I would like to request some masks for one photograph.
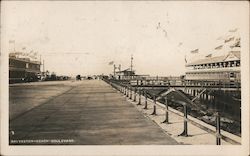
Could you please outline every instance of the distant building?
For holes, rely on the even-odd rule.
[[[10,83],[21,82],[37,81],[38,80],[40,75],[41,75],[40,66],[41,66],[41,62],[37,61],[31,61],[30,58],[19,58],[15,56],[15,55],[11,53],[9,56],[9,81]]]
[[[240,71],[240,50],[236,48],[234,48],[225,55],[218,56],[214,57],[211,55],[209,55],[202,59],[191,62],[187,64],[186,65],[186,79],[189,80],[206,80],[219,81],[217,80],[226,81],[240,81],[241,77]]]
[[[124,70],[115,72],[116,74],[115,73],[115,78],[119,80],[128,80],[132,79],[136,76],[134,71],[129,70],[131,69],[128,69]]]

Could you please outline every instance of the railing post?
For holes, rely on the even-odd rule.
[[[134,91],[134,100],[132,101],[136,102],[136,98],[137,88],[135,86]]]
[[[216,114],[216,145],[221,145],[221,137],[220,128],[221,130],[220,125],[220,114],[218,111]]]
[[[126,96],[129,97],[129,87],[127,86]]]
[[[145,105],[144,109],[147,109],[147,93],[145,89],[144,91],[145,101]]]
[[[168,106],[168,100],[166,95],[164,99],[165,103],[166,111],[165,116],[165,120],[161,123],[164,123],[169,124],[169,116],[168,109],[169,111]]]
[[[137,90],[140,92],[138,92],[139,94],[139,101],[137,105],[141,105],[141,89]]]
[[[152,115],[157,115],[156,112],[156,95],[154,95],[153,100],[154,100],[153,111],[151,114]]]
[[[187,121],[188,120],[187,115],[187,104],[183,102],[182,104],[184,109],[184,131],[179,135],[177,136],[183,136],[187,137],[188,136],[188,132]]]
[[[132,86],[130,90],[130,95],[129,99],[132,99]]]

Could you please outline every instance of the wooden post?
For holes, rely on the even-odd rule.
[[[216,145],[221,145],[221,136],[220,129],[221,129],[220,126],[221,128],[220,123],[220,114],[218,111],[216,114]]]
[[[147,109],[147,93],[145,89],[144,93],[145,99],[145,105],[144,109]]]
[[[141,105],[141,89],[139,89],[139,101],[137,105]]]
[[[134,100],[132,101],[136,102],[136,97],[137,91],[137,87],[135,87],[134,90]]]
[[[164,119],[163,123],[169,124],[169,119],[168,106],[168,100],[166,95],[164,99],[165,101],[166,112],[165,115],[165,121]]]
[[[132,99],[132,87],[130,87],[130,95],[129,99]]]
[[[154,95],[154,99],[153,112],[152,111],[151,115],[157,115],[156,112],[156,95]]]
[[[184,111],[184,131],[179,135],[177,136],[183,136],[187,137],[188,136],[188,132],[187,121],[188,120],[187,115],[187,104],[184,102],[180,103],[183,105]]]

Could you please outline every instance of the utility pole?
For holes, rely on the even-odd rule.
[[[45,68],[44,59],[43,62],[43,74],[45,72]]]
[[[114,73],[113,74],[115,79],[115,71],[116,67],[114,63],[114,72],[113,70]]]
[[[131,55],[131,62],[130,69],[131,67],[130,79],[132,79],[132,74],[133,76],[132,72],[133,74],[133,55]]]
[[[39,70],[41,71],[42,62],[41,58],[41,54],[40,57],[40,66]]]
[[[131,55],[131,73],[133,69],[133,55]]]

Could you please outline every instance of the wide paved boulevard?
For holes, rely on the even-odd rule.
[[[86,80],[82,81],[41,82],[25,84],[16,84],[10,86],[10,102],[9,106],[10,112],[10,144],[64,144],[87,145],[142,145],[177,144],[177,142],[161,130],[156,124],[136,110],[133,105],[126,100],[123,96],[112,88],[102,80]]]

